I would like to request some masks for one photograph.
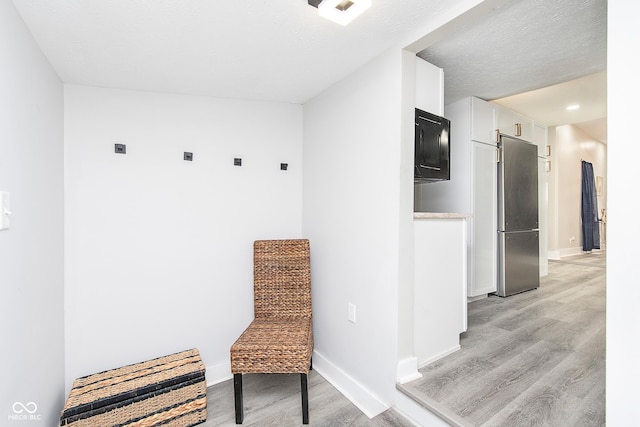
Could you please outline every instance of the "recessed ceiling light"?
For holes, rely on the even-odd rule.
[[[339,24],[345,26],[371,6],[371,0],[324,0],[316,6],[318,8],[320,16],[330,20]],[[309,4],[314,5],[317,1],[309,0]]]
[[[566,110],[570,111],[579,109],[580,107],[580,105],[576,104],[572,104],[574,105],[570,105],[566,107]]]

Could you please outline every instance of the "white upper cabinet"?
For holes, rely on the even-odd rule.
[[[444,75],[442,69],[416,56],[416,76],[415,80],[416,94],[416,103],[415,107],[419,109],[439,116],[443,116],[444,110]]]
[[[495,129],[494,125],[495,105],[474,97],[471,97],[471,140],[492,144],[496,143]]]
[[[533,142],[538,148],[538,157],[546,157],[547,133],[547,127],[543,125],[538,123],[534,123],[533,136]]]
[[[534,124],[533,120],[521,114],[514,112],[514,122],[513,126],[515,130],[516,134],[512,135],[527,141],[533,141],[533,132]]]
[[[533,141],[533,132],[534,124],[533,120],[519,113],[513,111],[501,106],[496,105],[496,127],[500,133],[511,136],[531,142]]]
[[[495,125],[496,129],[501,133],[513,136],[515,132],[514,131],[514,122],[513,111],[499,105],[496,105],[495,110]]]

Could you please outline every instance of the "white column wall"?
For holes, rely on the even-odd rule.
[[[93,88],[65,85],[66,293],[66,388],[76,377],[197,346],[207,367],[207,381],[211,383],[230,377],[229,348],[253,317],[253,287],[252,244],[255,239],[301,238],[302,174],[302,107],[298,105]],[[114,154],[114,143],[126,144],[127,154]],[[193,152],[193,161],[182,160],[184,151]],[[280,162],[289,164],[288,171],[280,171]],[[242,167],[234,166],[235,157],[242,158]]]
[[[635,99],[640,96],[640,81],[637,75],[637,60],[631,55],[640,37],[640,27],[637,22],[640,11],[640,3],[614,0],[608,2],[608,73],[608,178],[606,182],[608,193],[607,280],[607,335],[606,376],[606,409],[607,425],[614,426],[640,425],[640,412],[638,408],[638,397],[634,389],[640,378],[640,348],[635,339],[640,328],[640,317],[637,312],[640,299],[640,288],[637,276],[637,247],[640,231],[636,224],[638,218],[636,195],[640,147],[637,143],[637,109],[634,104]]]
[[[304,140],[303,233],[311,239],[316,356],[313,367],[324,372],[369,415],[375,415],[394,399],[397,353],[399,230],[402,53],[398,50],[383,54],[304,105]],[[355,324],[348,321],[348,303],[356,305],[357,319]]]
[[[63,84],[33,39],[11,1],[0,1],[0,191],[10,192],[12,217],[10,229],[0,230],[0,339],[2,350],[0,369],[0,425],[56,425],[64,399],[64,316],[63,306],[64,280],[63,199]]]

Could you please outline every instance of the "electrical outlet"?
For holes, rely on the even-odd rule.
[[[240,158],[234,158],[234,166],[242,166],[242,159]]]
[[[126,154],[126,145],[124,144],[115,144],[115,153],[122,154]]]
[[[280,165],[280,169],[284,171],[286,171],[288,168],[288,164],[286,163],[281,163]]]
[[[354,304],[350,303],[348,305],[348,320],[353,323],[355,324],[356,322],[356,307]]]
[[[184,152],[184,157],[182,158],[186,161],[193,161],[193,153],[191,152]]]

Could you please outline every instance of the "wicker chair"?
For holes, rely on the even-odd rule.
[[[234,389],[236,424],[242,424],[244,416],[243,410],[242,373],[300,373],[301,384],[303,424],[309,424],[307,375],[310,369],[313,346],[309,240],[272,240],[254,242],[254,319],[230,349],[231,368],[234,378]]]

